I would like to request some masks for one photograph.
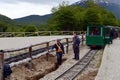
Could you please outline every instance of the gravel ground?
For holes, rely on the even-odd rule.
[[[97,55],[96,53],[94,57],[87,67],[82,73],[83,74],[79,74],[74,80],[95,80],[95,78],[97,74],[99,67],[101,63],[102,56],[103,52],[103,50],[99,50],[101,51],[97,52]]]

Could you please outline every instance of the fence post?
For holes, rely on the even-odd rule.
[[[38,36],[39,36],[39,32],[35,32],[35,35]]]
[[[30,46],[29,49],[28,56],[31,60],[29,62],[29,68],[32,69],[33,68],[32,59],[33,59],[32,56],[32,46]]]
[[[82,39],[81,37],[82,41],[82,44],[80,45],[83,45],[84,38],[84,34],[82,34]]]
[[[32,59],[32,46],[30,46],[29,49],[28,57]]]
[[[61,35],[64,35],[63,32],[64,31],[61,31]]]
[[[49,31],[51,37],[52,34],[52,33],[53,32]]]
[[[46,43],[46,47],[48,50],[49,44],[49,42]],[[46,55],[46,59],[48,62],[48,57],[49,53],[47,53]]]
[[[4,74],[3,76],[4,72],[4,53],[2,52],[0,52],[0,80],[4,80]]]
[[[75,32],[73,30],[72,34],[74,35]]]
[[[68,38],[66,38],[66,45],[67,43],[66,49],[66,53],[68,53],[68,49],[69,45]]]
[[[11,37],[15,37],[15,33],[13,32]]]

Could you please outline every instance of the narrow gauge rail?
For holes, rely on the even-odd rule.
[[[55,79],[56,80],[73,80],[78,74],[82,72],[92,59],[94,56],[98,51],[99,50],[89,50],[87,54],[86,52],[86,54],[84,57],[83,56],[81,60],[80,60],[74,65],[62,74]]]

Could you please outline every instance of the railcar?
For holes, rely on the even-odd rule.
[[[89,26],[87,27],[86,40],[86,45],[90,46],[92,48],[100,47],[104,47],[105,45],[110,43],[110,36],[109,38],[111,27],[107,26]]]

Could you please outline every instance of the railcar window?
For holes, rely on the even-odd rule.
[[[101,32],[101,31],[100,27],[91,27],[89,33],[90,36],[100,36]]]
[[[110,28],[105,28],[105,36],[109,36],[110,34]]]

